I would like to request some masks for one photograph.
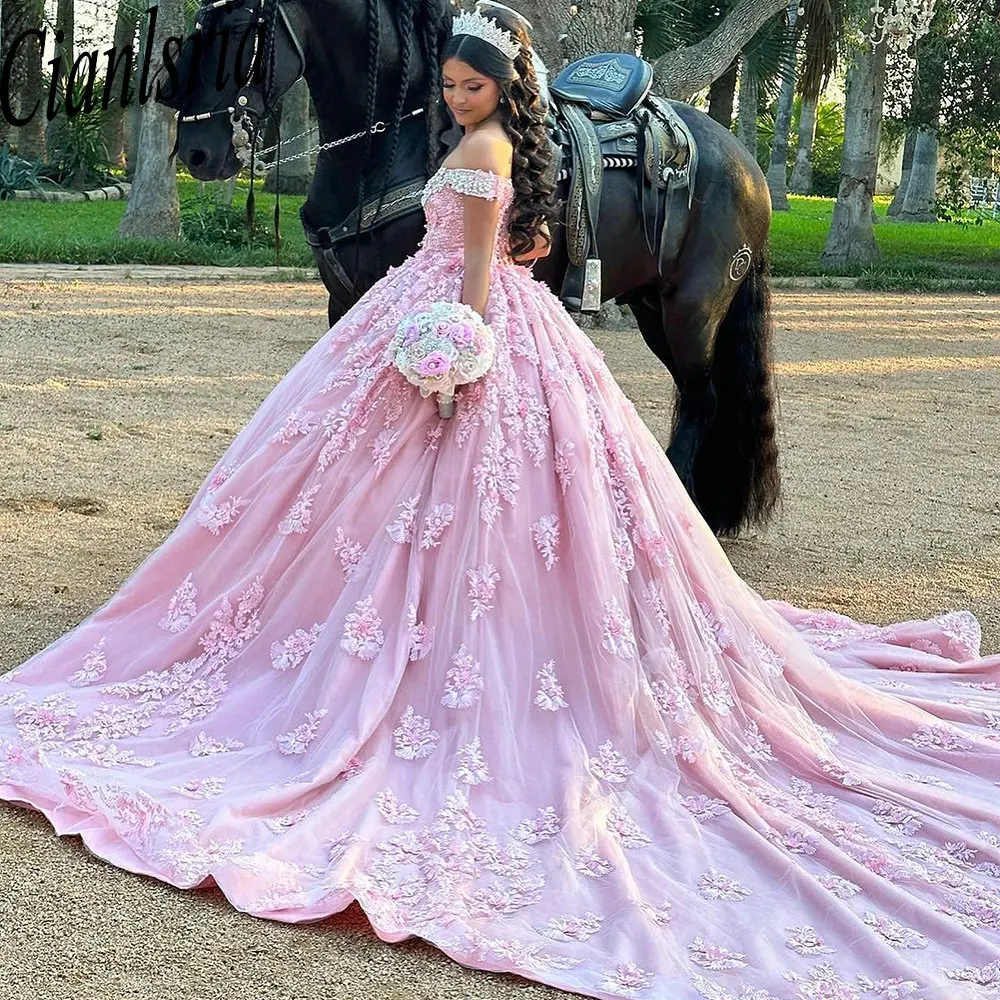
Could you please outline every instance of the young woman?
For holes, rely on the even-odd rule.
[[[0,686],[0,797],[43,811],[59,834],[78,834],[100,858],[183,888],[218,884],[239,910],[286,922],[320,920],[358,900],[388,942],[419,934],[467,966],[508,971],[594,997],[738,1000],[962,1000],[988,996],[1000,981],[1000,657],[979,659],[979,624],[965,611],[881,628],[764,600],[739,579],[596,348],[525,264],[546,250],[553,201],[543,180],[546,148],[528,39],[511,13],[463,16],[443,54],[444,99],[465,134],[424,190],[428,234],[416,253],[382,280],[291,369],[232,443],[171,535],[97,612],[7,675]],[[496,359],[484,378],[459,388],[450,420],[402,378],[385,351],[401,318],[423,303],[461,300],[482,313],[497,335]]]

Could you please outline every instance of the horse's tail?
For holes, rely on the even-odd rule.
[[[717,533],[727,535],[739,533],[745,527],[766,522],[781,496],[776,435],[776,401],[771,368],[771,356],[773,327],[767,250],[756,253],[749,269],[718,329],[710,373],[717,403],[715,416],[698,451],[694,466],[694,484],[703,515]]]

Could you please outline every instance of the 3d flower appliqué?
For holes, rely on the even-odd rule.
[[[384,634],[382,630],[382,621],[373,605],[373,597],[369,595],[355,603],[354,611],[347,615],[340,644],[341,648],[365,661],[371,661],[381,650],[384,643]]]
[[[277,747],[282,754],[293,756],[301,755],[305,753],[318,735],[319,723],[328,713],[328,709],[322,709],[306,714],[306,721],[293,729],[280,735],[277,740]]]
[[[185,631],[189,626],[197,614],[197,588],[193,582],[193,573],[189,572],[170,599],[166,613],[158,622],[159,627],[169,632],[177,633]]]
[[[283,640],[273,642],[270,648],[271,664],[273,668],[279,671],[286,671],[298,667],[312,649],[317,639],[325,627],[325,623],[316,623],[308,630],[300,628]]]
[[[429,757],[437,748],[440,734],[431,728],[430,719],[416,714],[412,705],[408,705],[397,727],[393,732],[395,743],[395,755],[403,759],[412,760]]]
[[[469,652],[464,643],[452,657],[453,667],[447,671],[444,693],[441,698],[441,704],[449,708],[458,709],[470,707],[480,699],[484,686],[484,680],[480,664]]]
[[[564,697],[564,692],[556,677],[554,660],[549,660],[540,667],[536,674],[539,685],[534,698],[534,704],[547,711],[555,711],[568,708],[568,704]]]

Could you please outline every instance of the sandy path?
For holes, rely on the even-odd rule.
[[[105,601],[170,531],[204,476],[274,384],[325,330],[325,299],[316,284],[80,282],[8,282],[0,287],[0,417],[0,671],[12,667],[63,633]],[[738,570],[765,595],[842,611],[880,623],[966,607],[981,617],[985,652],[1000,646],[1000,298],[807,291],[777,295],[777,349],[785,503],[768,530],[725,546]],[[76,838],[58,841],[42,817],[0,804],[0,1000],[10,997],[157,997],[382,998],[540,997],[558,993],[514,978],[467,971],[417,940],[390,947],[377,941],[357,907],[318,926],[294,927],[250,918],[232,910],[218,891],[182,892],[110,867],[89,855]],[[670,418],[671,382],[635,332],[593,334],[651,429],[665,442]]]

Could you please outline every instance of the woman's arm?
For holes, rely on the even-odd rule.
[[[490,267],[496,239],[500,210],[500,198],[489,199],[474,195],[464,195],[464,272],[462,302],[469,304],[484,316],[489,296]],[[462,167],[469,169],[481,169],[505,176],[509,173],[510,145],[491,136],[470,136],[463,151]]]

